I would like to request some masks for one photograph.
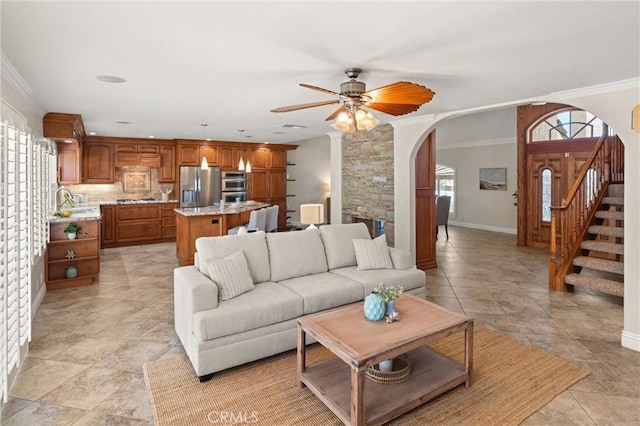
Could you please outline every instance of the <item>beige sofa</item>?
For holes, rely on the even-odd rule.
[[[358,260],[363,265],[362,256],[357,259],[352,240],[371,240],[365,224],[358,224],[325,225],[313,230],[266,234],[262,232],[241,235],[200,238],[196,241],[195,265],[176,268],[174,272],[174,310],[176,331],[201,381],[208,380],[215,372],[296,348],[296,321],[300,316],[360,301],[380,283],[402,285],[407,292],[418,292],[426,283],[425,273],[416,268],[409,252],[391,248],[387,249],[392,263],[385,269],[358,270]],[[241,250],[244,254],[252,289],[232,298],[219,302],[220,288],[209,276],[212,259],[222,259]]]

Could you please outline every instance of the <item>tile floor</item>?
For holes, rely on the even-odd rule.
[[[152,424],[152,414],[142,374],[144,362],[183,353],[173,329],[172,290],[172,271],[175,266],[174,243],[103,250],[99,285],[47,293],[33,323],[33,339],[28,357],[10,391],[10,399],[2,411],[1,423],[5,425],[47,425]],[[547,252],[515,246],[515,236],[450,226],[448,241],[442,231],[437,244],[439,268],[428,272],[426,291],[429,299],[475,318],[477,322],[517,339],[585,366],[591,371],[591,375],[561,394],[526,421],[527,425],[593,424],[640,425],[640,353],[622,348],[619,344],[623,318],[622,299],[578,290],[574,293],[549,293],[546,282]]]

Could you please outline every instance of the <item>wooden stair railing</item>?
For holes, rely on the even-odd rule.
[[[549,288],[556,291],[566,291],[564,280],[566,274],[573,272],[573,260],[580,249],[580,245],[585,237],[588,227],[594,219],[596,210],[605,195],[610,182],[624,182],[624,148],[622,143],[616,135],[608,135],[600,138],[565,199],[562,206],[551,206],[551,225],[549,271]],[[605,126],[604,135],[608,134],[608,130]]]

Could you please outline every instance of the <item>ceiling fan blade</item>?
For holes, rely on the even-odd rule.
[[[282,107],[276,108],[270,111],[278,113],[283,112],[287,112],[304,109],[327,105],[340,103],[340,100],[338,99],[334,100],[326,101],[311,103],[301,104]]]
[[[339,96],[339,94],[330,90],[302,83],[301,82],[300,86],[303,87],[313,90],[319,91],[320,92],[325,93],[336,96]]]
[[[341,112],[346,111],[346,107],[343,105],[342,105],[324,120],[326,121],[330,121],[336,118]]]
[[[420,84],[403,81],[401,81],[366,92],[362,95],[371,97],[374,103],[398,104],[409,105],[416,105],[420,106],[430,101],[436,93]]]
[[[387,103],[379,103],[375,102],[371,104],[363,105],[366,108],[370,108],[388,114],[396,116],[407,114],[415,111],[419,109],[421,105],[411,104]]]

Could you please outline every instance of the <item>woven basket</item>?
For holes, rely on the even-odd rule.
[[[378,364],[368,367],[366,371],[366,375],[369,379],[378,383],[387,384],[400,383],[408,379],[411,373],[411,364],[409,358],[406,354],[403,354],[393,359],[392,370],[387,372],[379,370]]]

